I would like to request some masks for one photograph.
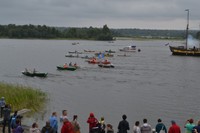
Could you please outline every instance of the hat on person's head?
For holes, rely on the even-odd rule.
[[[90,117],[94,117],[94,113],[91,112],[90,115]]]
[[[189,123],[193,123],[194,120],[193,119],[189,119]]]
[[[177,123],[173,120],[171,120],[171,123],[173,124]]]

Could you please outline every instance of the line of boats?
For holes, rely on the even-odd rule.
[[[117,52],[116,51],[110,50],[106,50],[103,52],[96,52],[92,50],[84,50],[84,53],[89,53],[94,53],[94,56],[91,57],[87,55],[83,56],[80,56],[80,54],[83,54],[83,52],[79,52],[75,50],[76,51],[71,51],[67,52],[70,54],[64,56],[67,57],[80,58],[87,59],[86,62],[88,62],[90,64],[97,64],[99,67],[104,68],[114,68],[115,66],[109,61],[107,59],[103,60],[101,60],[105,58],[103,57],[111,57],[115,56],[112,54]],[[43,78],[47,77],[48,73],[39,72],[34,69],[32,70],[24,69],[26,70],[22,71],[22,74],[31,77],[43,77]],[[72,63],[67,64],[66,62],[64,65],[60,65],[56,66],[57,68],[57,70],[63,70],[74,71],[80,68],[76,63],[72,65]],[[126,52],[135,52],[136,50],[136,46],[127,46],[122,49],[119,49],[119,51]],[[128,57],[130,56],[125,54],[127,53],[125,53],[121,55],[117,55],[120,56]]]

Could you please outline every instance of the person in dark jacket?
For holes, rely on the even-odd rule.
[[[200,121],[198,121],[197,127],[196,125],[194,128],[193,127],[192,133],[200,133]]]
[[[5,129],[7,123],[8,125],[8,133],[11,133],[10,124],[10,117],[11,109],[9,105],[7,104],[6,104],[4,109],[3,110],[4,117],[3,120],[3,133],[5,133]]]
[[[45,132],[52,133],[54,132],[54,129],[50,126],[50,122],[48,121],[46,121],[46,124],[42,129],[41,133],[47,133]]]
[[[161,119],[158,119],[158,124],[156,126],[156,132],[159,133],[160,133],[161,129],[162,130],[166,131],[164,132],[167,133],[167,130],[165,125],[163,124]]]
[[[129,126],[129,122],[125,119],[128,117],[124,114],[122,117],[123,120],[119,122],[118,129],[119,133],[127,133],[127,130],[130,130]]]

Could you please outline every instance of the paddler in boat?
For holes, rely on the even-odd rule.
[[[33,72],[34,74],[36,71],[34,67]]]
[[[77,65],[78,64],[74,63],[74,67],[77,67]]]
[[[26,67],[25,70],[26,74],[28,71],[28,69]]]
[[[70,61],[69,66],[72,66],[72,62],[71,63]]]
[[[67,68],[67,63],[65,63],[63,67],[66,68]]]

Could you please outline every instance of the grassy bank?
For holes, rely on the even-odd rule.
[[[46,94],[43,92],[37,89],[20,85],[17,85],[0,82],[0,99],[1,97],[5,97],[5,99],[6,103],[11,105],[12,111],[19,110],[25,108],[31,109],[32,111],[36,111],[40,110],[43,106],[45,102],[46,98]]]

